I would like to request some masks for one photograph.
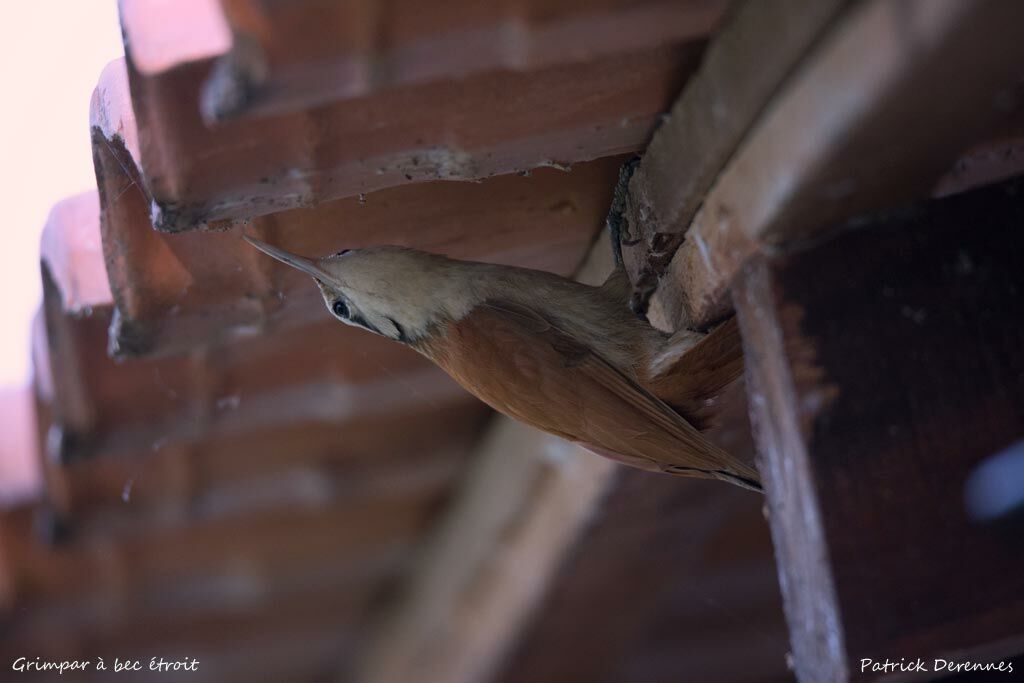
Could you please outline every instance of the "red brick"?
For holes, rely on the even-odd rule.
[[[35,538],[37,508],[26,506],[0,514],[0,555],[3,573],[13,590],[9,595],[9,616],[5,621],[4,651],[11,655],[18,645],[55,653],[78,652],[92,658],[99,653],[89,647],[122,645],[133,651],[189,641],[179,634],[196,631],[209,636],[210,655],[229,648],[247,632],[243,622],[287,639],[297,612],[307,616],[319,606],[331,609],[343,623],[355,628],[376,592],[408,565],[412,542],[422,530],[425,514],[435,503],[430,497],[407,498],[398,504],[393,500],[337,504],[326,507],[301,507],[256,515],[237,516],[217,522],[148,529],[114,538],[80,534],[56,546],[41,545]],[[216,633],[216,625],[238,624],[242,633]],[[319,632],[324,622],[312,618],[307,626]]]
[[[200,90],[211,70],[213,59],[196,59],[209,45],[185,46],[184,62],[172,59],[162,47],[161,33],[169,23],[163,15],[148,16],[145,5],[126,0],[123,6],[131,100],[138,125],[137,156],[154,226],[167,231],[189,230],[217,220],[245,218],[405,184],[439,179],[472,180],[549,165],[565,165],[641,149],[700,57],[702,40],[650,46],[589,61],[558,65],[527,72],[497,71],[376,92],[371,95],[278,115],[230,121],[212,128],[204,124],[199,111]],[[180,20],[189,23],[189,12],[182,8]],[[217,33],[196,27],[197,34]]]
[[[374,587],[354,585],[351,581],[338,587],[326,587],[319,582],[310,582],[285,595],[184,619],[153,619],[130,621],[118,617],[115,609],[111,617],[89,621],[85,627],[54,615],[20,615],[0,647],[0,656],[9,663],[28,652],[50,661],[85,659],[95,661],[98,654],[103,654],[109,671],[89,677],[73,676],[72,681],[109,681],[115,653],[121,660],[138,659],[146,671],[153,656],[163,656],[165,660],[196,657],[199,661],[198,672],[163,674],[219,683],[254,681],[319,681],[325,671],[333,671],[358,647],[368,628],[366,614],[377,592]],[[235,591],[248,589],[252,582],[243,580],[233,585]]]
[[[225,510],[259,510],[275,506],[301,505],[326,498],[347,498],[446,489],[456,477],[470,450],[485,411],[464,398],[442,404],[374,417],[332,422],[297,421],[293,424],[204,439],[190,443],[155,442],[153,447],[137,452],[111,454],[98,450],[89,457],[65,464],[49,462],[46,467],[50,496],[60,518],[78,525],[140,525],[219,515]]]
[[[36,529],[38,509],[7,511],[1,521],[4,559],[17,601],[38,606],[51,605],[59,609],[86,610],[104,599],[117,603],[126,596],[174,588],[187,595],[190,581],[195,585],[247,565],[270,581],[292,579],[320,563],[331,559],[340,572],[358,573],[360,562],[372,563],[373,550],[385,550],[397,543],[410,543],[427,520],[425,513],[436,501],[436,494],[417,497],[407,496],[401,501],[384,497],[369,501],[346,501],[274,509],[257,514],[230,515],[191,523],[131,527],[118,534],[96,534],[80,533],[55,544],[40,543]],[[181,612],[204,609],[201,603],[180,604]],[[145,612],[146,600],[139,600],[137,610]]]
[[[315,287],[307,277],[266,257],[240,239],[240,229],[168,235],[154,231],[149,220],[149,203],[134,165],[132,113],[123,107],[116,114],[107,108],[123,104],[124,77],[115,64],[106,71],[93,101],[94,147],[102,205],[103,244],[112,291],[120,315],[111,336],[117,352],[124,355],[167,354],[297,323],[329,318]],[[246,228],[250,233],[289,250],[316,256],[348,248],[381,243],[403,244],[460,257],[523,265],[569,274],[576,267],[603,221],[621,157],[578,165],[570,173],[546,168],[527,177],[505,176],[479,183],[442,183],[416,184],[323,204],[313,209],[294,209],[254,219]]]
[[[94,190],[59,201],[52,209],[47,222],[49,227],[44,229],[40,251],[46,260],[51,276],[56,278],[56,283],[62,296],[61,302],[64,310],[73,315],[88,315],[93,307],[108,307],[112,300],[103,260],[103,254],[98,226],[99,206],[98,195]]]
[[[561,64],[587,62],[606,56],[628,54],[650,47],[703,38],[717,25],[728,3],[718,0],[534,0],[514,3],[486,3],[464,0],[426,5],[415,0],[395,0],[386,3],[303,0],[270,4],[251,0],[221,0],[225,18],[212,17],[206,22],[213,28],[225,20],[233,35],[230,53],[218,58],[211,80],[206,85],[202,102],[206,120],[219,120],[229,116],[276,113],[319,106],[338,99],[364,97],[384,90],[460,78],[498,70],[527,72]],[[125,22],[138,43],[156,42],[168,29],[166,21],[147,21],[147,2],[135,2],[124,6],[133,10]],[[153,72],[169,61],[186,61],[166,55],[136,55],[139,70]],[[194,25],[198,22],[187,14],[178,14],[177,23]],[[223,41],[223,27],[211,32],[217,42]]]

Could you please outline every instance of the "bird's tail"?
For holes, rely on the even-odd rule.
[[[730,420],[727,415],[738,395],[733,389],[743,375],[743,356],[741,339],[737,322],[734,318],[723,323],[706,335],[683,329],[670,338],[663,349],[653,357],[644,386],[647,390],[674,410],[697,429],[704,432]],[[703,471],[703,476],[722,480],[751,490],[763,491],[756,468],[717,448],[725,468]],[[680,471],[674,473],[694,475],[693,472]],[[666,471],[671,472],[674,466],[668,464]]]
[[[703,430],[712,425],[720,411],[723,393],[743,375],[743,356],[741,339],[736,321],[733,317],[702,337],[697,333],[684,329],[669,339],[664,349],[653,357],[643,384],[646,389],[675,410],[697,428]]]

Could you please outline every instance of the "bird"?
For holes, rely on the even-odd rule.
[[[264,253],[313,277],[329,312],[337,320],[411,347],[447,372],[460,385],[499,412],[615,461],[649,471],[725,481],[754,491],[762,490],[757,470],[712,443],[701,431],[714,422],[718,394],[744,371],[738,327],[733,319],[704,334],[686,328],[671,334],[656,329],[629,309],[630,285],[618,253],[616,268],[601,286],[592,286],[540,270],[454,259],[401,246],[378,246],[343,250],[321,258],[302,257],[244,234],[242,238]]]

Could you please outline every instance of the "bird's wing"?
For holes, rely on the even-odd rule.
[[[489,300],[424,344],[422,351],[449,372],[462,385],[500,412],[582,445],[601,454],[641,468],[693,476],[722,479],[751,488],[759,488],[757,472],[710,442],[675,411],[591,350],[587,344],[575,339],[529,306]]]

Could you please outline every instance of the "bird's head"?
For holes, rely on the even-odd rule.
[[[325,303],[332,316],[349,325],[356,326],[398,341],[413,342],[428,334],[432,325],[445,319],[461,317],[471,306],[466,287],[457,285],[458,269],[455,262],[444,257],[402,247],[384,246],[342,251],[326,257],[314,259],[293,254],[245,235],[246,241],[265,253],[313,277],[320,289]]]

